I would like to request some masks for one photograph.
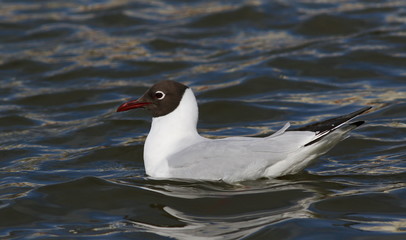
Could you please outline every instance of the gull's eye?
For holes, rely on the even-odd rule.
[[[161,91],[157,91],[156,93],[155,91],[155,96],[158,100],[162,100],[165,96],[165,93]]]

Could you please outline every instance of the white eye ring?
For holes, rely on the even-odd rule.
[[[161,91],[156,91],[155,93],[155,97],[159,100],[161,100],[165,98],[165,93]]]

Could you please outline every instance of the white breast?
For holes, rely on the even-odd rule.
[[[153,118],[151,128],[146,140],[144,148],[144,162],[147,175],[158,178],[166,178],[171,177],[168,168],[167,158],[171,155],[189,146],[201,141],[205,141],[206,139],[200,136],[197,131],[196,128],[198,117],[198,106],[194,95],[190,88],[186,90],[177,108],[172,112],[164,116]]]

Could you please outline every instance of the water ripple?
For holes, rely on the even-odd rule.
[[[0,236],[9,239],[77,238],[156,239],[178,238],[247,239],[325,239],[334,236],[347,239],[366,238],[405,239],[404,207],[405,191],[405,133],[406,71],[404,46],[406,33],[405,2],[400,0],[390,1],[266,1],[256,0],[183,2],[170,0],[138,1],[121,0],[81,1],[43,1],[5,0],[0,7],[0,220]],[[121,102],[141,96],[150,85],[164,79],[176,80],[190,85],[199,99],[200,109],[199,129],[204,136],[215,138],[233,135],[265,136],[280,128],[288,121],[297,126],[346,113],[364,106],[374,106],[373,110],[361,117],[367,123],[300,174],[277,179],[264,179],[232,185],[219,182],[167,181],[146,178],[142,158],[143,146],[151,119],[145,111],[114,113]]]

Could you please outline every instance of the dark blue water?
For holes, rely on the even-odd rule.
[[[0,238],[9,239],[406,239],[406,1],[305,1],[131,1],[127,0],[59,1],[2,0],[0,8]],[[192,87],[199,101],[200,111],[199,130],[207,137],[240,136],[262,136],[272,133],[288,121],[297,126],[350,112],[365,106],[372,106],[373,110],[358,118],[368,122],[301,173],[277,179],[263,179],[232,185],[219,182],[167,181],[150,179],[145,174],[142,156],[143,144],[150,125],[150,117],[145,111],[115,112],[118,105],[127,100],[140,96],[149,86],[163,79],[177,80]]]

